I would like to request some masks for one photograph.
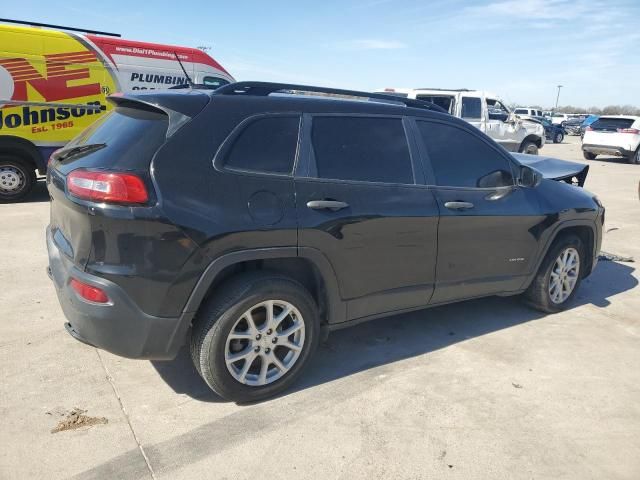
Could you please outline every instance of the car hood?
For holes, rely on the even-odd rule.
[[[590,166],[585,164],[557,159],[549,157],[516,153],[510,154],[521,164],[531,167],[541,173],[544,178],[562,181],[569,183],[573,183],[573,179],[575,178],[579,186],[583,186]]]

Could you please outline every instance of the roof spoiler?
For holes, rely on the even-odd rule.
[[[191,97],[201,101],[198,106],[193,102],[177,102],[174,95],[151,94],[135,95],[118,94],[108,95],[107,100],[114,105],[120,107],[126,107],[153,111],[165,114],[169,119],[169,125],[167,130],[166,139],[171,136],[194,116],[201,111],[208,102],[208,97],[202,94]]]
[[[332,88],[293,84],[245,81],[233,83],[220,87],[213,92],[217,95],[238,95],[267,96],[272,93],[291,91],[296,91],[328,94],[379,100],[394,104],[403,104],[408,107],[423,109],[449,114],[446,110],[430,102],[421,100],[411,99],[385,94]]]

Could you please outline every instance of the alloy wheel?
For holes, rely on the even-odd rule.
[[[580,271],[580,257],[578,251],[573,247],[568,247],[561,252],[553,265],[549,279],[549,285],[548,290],[551,301],[556,304],[560,304],[566,301],[573,291],[577,282]]]
[[[305,327],[302,315],[296,307],[287,301],[279,300],[269,300],[255,305],[246,311],[235,323],[227,337],[225,348],[225,362],[229,372],[237,382],[251,386],[264,386],[277,380],[289,372],[300,357],[305,339]]]

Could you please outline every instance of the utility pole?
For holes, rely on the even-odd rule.
[[[564,86],[562,85],[558,85],[557,87],[558,89],[556,101],[555,106],[554,113],[557,110],[559,97],[561,88]]]

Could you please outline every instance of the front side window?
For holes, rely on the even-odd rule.
[[[514,182],[509,162],[496,150],[486,143],[466,130],[450,125],[432,122],[417,121],[419,131],[427,150],[436,179],[436,184],[442,186],[478,188],[493,188],[513,185]]]
[[[482,103],[480,98],[474,97],[462,97],[462,108],[461,117],[465,119],[481,119],[482,115]]]
[[[224,167],[233,169],[268,173],[285,174],[291,174],[296,154],[298,141],[299,116],[276,116],[259,118],[250,122],[235,138],[225,157]]]
[[[413,172],[407,139],[402,121],[398,118],[346,117],[317,116],[313,118],[312,131],[312,144],[318,178],[409,184],[414,184]]]

